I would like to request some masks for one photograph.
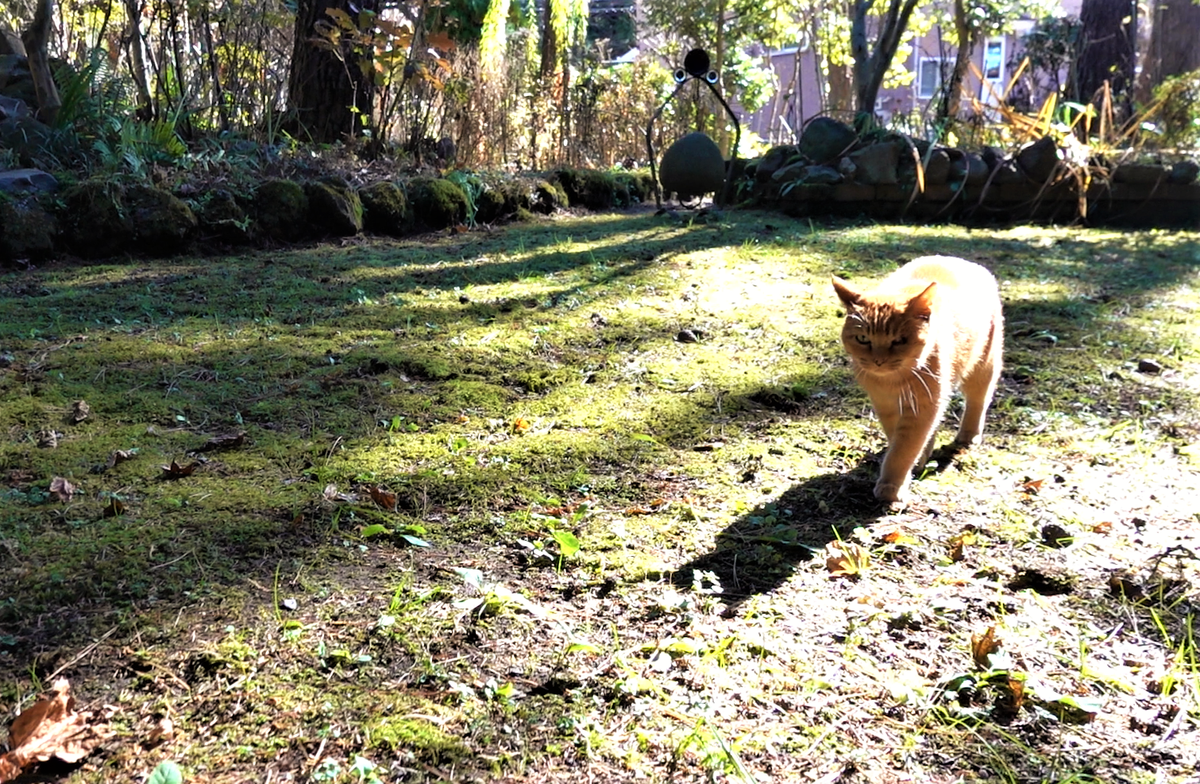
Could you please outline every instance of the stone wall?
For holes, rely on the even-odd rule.
[[[977,153],[935,146],[895,134],[880,133],[863,140],[850,128],[828,118],[819,118],[807,127],[798,145],[779,146],[745,166],[745,179],[753,202],[799,216],[864,216],[877,219],[987,223],[1045,222],[1140,227],[1200,228],[1200,164],[1186,158],[1170,164],[1112,163],[1097,159],[1073,164],[1070,158],[1079,156],[1079,148],[1062,148],[1048,136],[1009,154],[991,147]]]

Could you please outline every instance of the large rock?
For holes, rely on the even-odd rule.
[[[945,149],[939,148],[931,152],[925,165],[924,175],[925,185],[943,185],[948,181],[951,167],[951,159],[949,154]]]
[[[806,125],[799,141],[799,152],[816,163],[826,163],[839,157],[857,141],[857,133],[850,126],[828,117],[817,117]]]
[[[171,254],[183,248],[198,225],[198,221],[192,210],[181,200],[169,192],[146,185],[136,185],[129,188],[125,197],[126,206],[133,225],[133,247],[143,252],[158,255]]]
[[[64,237],[69,248],[84,258],[100,258],[117,254],[127,250],[134,236],[134,228],[121,186],[113,181],[95,179],[85,181],[69,188],[63,192],[61,218]]]
[[[358,194],[343,181],[331,178],[317,182],[306,183],[304,187],[309,206],[309,214],[312,224],[325,233],[337,237],[347,237],[357,235],[363,229],[363,206]]]
[[[252,239],[251,230],[253,223],[246,211],[234,195],[227,190],[219,189],[207,193],[199,200],[196,215],[199,225],[199,231],[204,235],[232,244],[245,244]]]
[[[1046,136],[1026,146],[1019,151],[1016,157],[1016,164],[1033,182],[1044,183],[1053,175],[1061,158],[1061,154],[1055,141],[1052,137]]]
[[[462,188],[449,180],[439,178],[419,177],[408,182],[408,194],[413,215],[416,221],[430,229],[437,230],[464,223],[468,212],[467,198]]]
[[[359,195],[364,210],[363,221],[364,227],[370,231],[393,236],[398,236],[404,233],[407,227],[409,216],[407,197],[404,192],[396,183],[388,181],[379,181],[360,190]]]
[[[693,132],[679,139],[666,150],[659,166],[659,179],[666,194],[675,193],[681,201],[688,201],[696,197],[721,191],[724,187],[726,168],[724,159],[715,142],[703,132]]]
[[[897,171],[899,160],[899,152],[896,144],[889,142],[880,142],[855,151],[849,156],[856,168],[856,181],[862,184],[873,185],[893,185],[898,182]]]
[[[254,196],[254,209],[257,220],[264,233],[273,239],[293,241],[305,237],[308,233],[308,200],[303,188],[294,181],[283,179],[265,181],[256,190]]]
[[[57,179],[44,171],[26,168],[0,172],[0,192],[16,195],[32,193],[45,193],[57,191],[59,185]]]
[[[35,199],[14,200],[0,197],[0,264],[9,265],[20,260],[39,259],[50,255],[53,250],[57,231],[57,223],[53,216],[45,211]]]
[[[585,169],[574,169],[565,167],[555,171],[555,176],[567,195],[570,206],[581,206],[594,211],[610,210],[616,202],[617,185],[614,176],[607,172]]]
[[[790,163],[794,163],[793,159],[799,156],[798,148],[793,145],[784,145],[771,148],[759,161],[755,170],[755,177],[758,182],[764,183],[770,180],[774,173]]]
[[[1168,182],[1186,185],[1194,182],[1200,174],[1200,163],[1190,160],[1184,160],[1172,164],[1168,178]]]

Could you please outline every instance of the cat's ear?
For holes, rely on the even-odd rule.
[[[921,293],[911,299],[906,308],[906,314],[912,317],[928,321],[932,311],[934,299],[936,292],[937,282],[933,281]]]
[[[861,294],[853,290],[847,282],[836,276],[832,276],[832,284],[837,294],[846,307],[852,309],[861,302]]]

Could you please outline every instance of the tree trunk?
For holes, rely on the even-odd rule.
[[[371,116],[370,90],[356,90],[356,85],[364,81],[352,62],[344,63],[332,53],[319,48],[310,42],[316,21],[329,19],[325,9],[338,8],[357,18],[357,5],[347,0],[298,0],[292,58],[288,81],[289,109],[302,129],[312,141],[326,143],[336,142],[346,136],[355,136],[361,127],[356,118],[355,107]]]
[[[952,121],[957,118],[961,106],[962,92],[962,85],[966,77],[973,52],[979,37],[978,30],[970,24],[968,14],[969,10],[963,0],[954,0],[954,24],[958,41],[954,65],[949,78],[943,85],[941,98],[939,102],[937,116],[940,121]]]
[[[1139,100],[1145,102],[1149,100],[1151,92],[1168,77],[1200,69],[1200,46],[1196,45],[1200,37],[1200,6],[1189,0],[1157,0],[1154,5],[1149,46],[1146,55],[1139,84]]]
[[[1136,0],[1084,0],[1081,13],[1081,52],[1078,65],[1078,101],[1085,104],[1091,102],[1107,80],[1115,98],[1114,105],[1128,107],[1129,90],[1132,86],[1134,74],[1137,7]],[[1195,30],[1190,45],[1195,46]]]
[[[889,0],[887,12],[881,20],[872,50],[869,46],[867,36],[867,15],[875,0],[855,0],[851,31],[851,51],[854,57],[854,76],[856,100],[856,110],[859,116],[874,117],[876,101],[885,75],[906,32],[910,18],[920,0]]]
[[[155,109],[149,86],[150,82],[146,65],[146,55],[145,40],[141,32],[142,4],[141,0],[125,0],[125,10],[128,17],[128,27],[127,34],[129,53],[129,63],[137,97],[137,105],[136,116],[143,121],[150,121],[155,115]]]
[[[39,0],[32,22],[22,35],[21,40],[26,50],[28,63],[38,102],[38,119],[49,125],[53,125],[61,107],[61,101],[49,63],[48,47],[53,11],[53,0]]]

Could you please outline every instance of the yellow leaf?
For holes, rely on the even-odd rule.
[[[325,13],[336,22],[338,26],[347,31],[357,31],[355,24],[347,12],[339,8],[331,7],[326,9]]]
[[[983,635],[972,634],[971,643],[972,657],[977,667],[981,669],[989,669],[988,657],[1000,649],[1002,641],[995,635],[995,627],[991,626]]]
[[[870,566],[870,555],[867,550],[853,542],[836,541],[829,543],[826,547],[826,567],[832,576],[857,578]]]

